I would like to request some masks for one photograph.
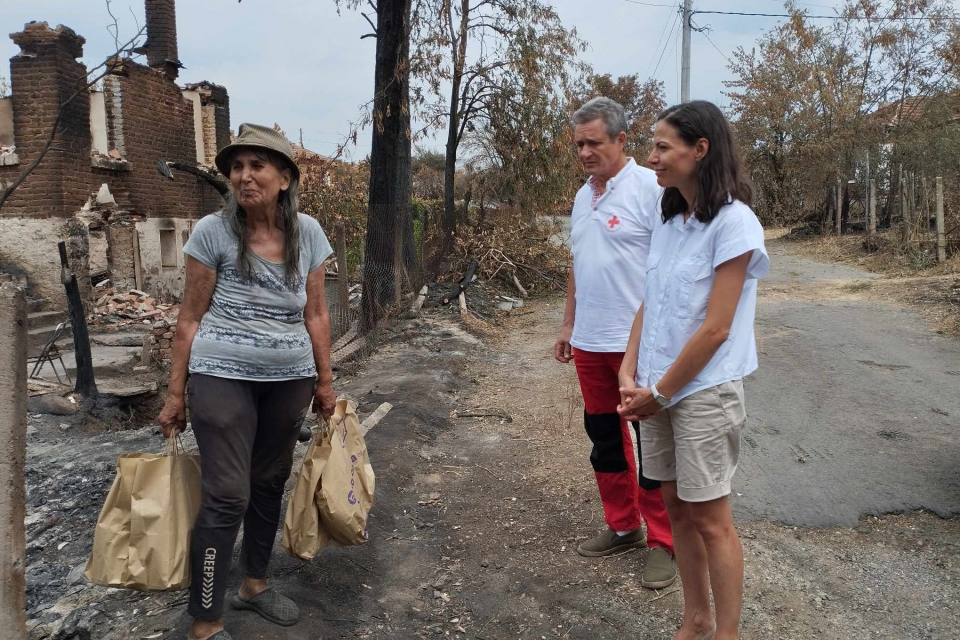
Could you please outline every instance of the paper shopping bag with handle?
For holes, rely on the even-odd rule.
[[[330,539],[320,526],[320,518],[315,499],[315,495],[330,452],[329,441],[329,428],[321,428],[314,436],[309,445],[300,468],[294,490],[289,499],[283,526],[281,542],[283,549],[293,557],[303,560],[310,560]]]
[[[358,545],[367,542],[367,518],[372,505],[375,486],[375,475],[370,462],[359,419],[356,413],[354,404],[345,400],[339,400],[331,420],[327,443],[329,454],[321,475],[321,480],[316,492],[316,502],[319,510],[321,526],[334,541],[346,545]]]
[[[198,454],[184,454],[172,438],[165,453],[161,455],[142,453],[125,454],[118,457],[117,476],[104,504],[95,531],[93,551],[84,573],[88,581],[106,586],[145,590],[174,590],[187,588],[190,583],[189,550],[190,540],[200,501],[200,463]]]

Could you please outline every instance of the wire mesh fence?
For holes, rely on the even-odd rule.
[[[442,211],[432,206],[383,204],[366,206],[365,211],[355,204],[351,210],[325,213],[324,218],[334,223],[326,231],[334,248],[335,258],[328,266],[325,287],[325,295],[330,316],[332,349],[334,360],[343,359],[365,347],[354,343],[377,332],[390,318],[407,309],[421,287],[431,278],[442,244]],[[363,219],[362,225],[351,227],[347,221]]]

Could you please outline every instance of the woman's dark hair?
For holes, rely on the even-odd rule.
[[[284,234],[284,255],[285,279],[287,286],[294,290],[303,284],[300,271],[300,234],[298,212],[298,181],[296,172],[292,172],[291,181],[287,190],[281,190],[278,200],[279,214],[277,224]],[[223,212],[225,220],[239,240],[237,250],[237,263],[240,274],[245,278],[251,278],[253,271],[250,258],[249,241],[246,220],[247,213],[238,202],[232,190],[227,196]],[[287,159],[281,154],[269,149],[251,148],[258,159],[273,164],[280,172],[289,168]],[[228,165],[232,164],[238,153],[245,148],[241,147],[236,150],[229,160]]]
[[[687,144],[693,146],[703,137],[710,142],[707,154],[697,165],[697,194],[692,209],[700,222],[709,223],[719,212],[723,206],[737,199],[748,205],[752,205],[753,189],[742,174],[737,149],[729,123],[717,106],[710,102],[697,100],[673,106],[662,112],[656,121],[663,120],[670,124]],[[662,199],[662,218],[665,223],[676,215],[688,212],[691,208],[676,186],[665,189]]]

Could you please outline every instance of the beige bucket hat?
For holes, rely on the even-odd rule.
[[[287,160],[294,177],[299,181],[300,172],[293,158],[293,149],[291,143],[279,132],[270,127],[248,123],[242,123],[239,128],[239,133],[235,140],[220,150],[216,155],[215,162],[218,169],[223,176],[229,176],[230,172],[229,162],[234,151],[242,147],[269,149],[282,155]]]

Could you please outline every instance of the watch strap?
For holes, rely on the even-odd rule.
[[[662,395],[657,389],[655,384],[651,384],[650,389],[653,396],[657,403],[664,407],[669,404],[670,398]]]

